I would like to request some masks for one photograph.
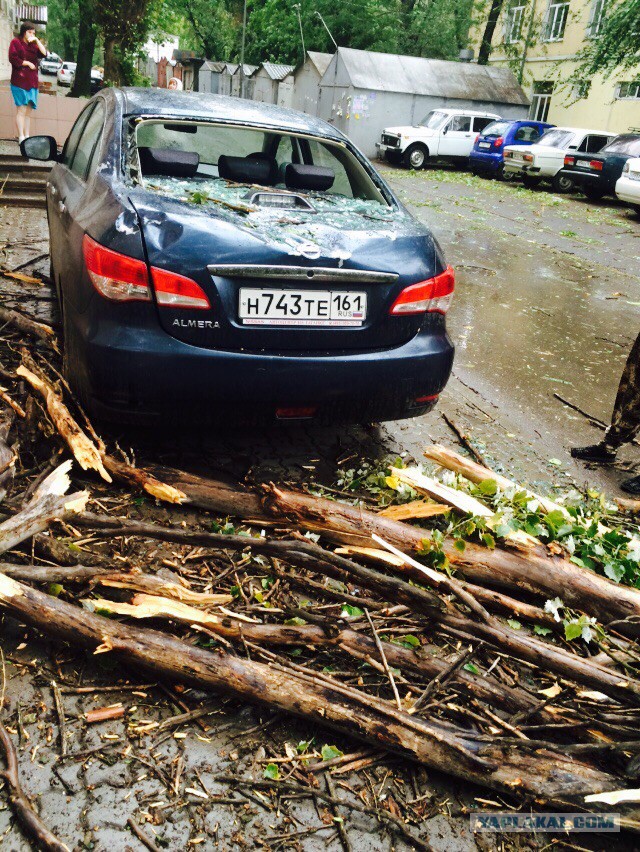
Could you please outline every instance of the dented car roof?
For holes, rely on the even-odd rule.
[[[195,120],[202,119],[239,122],[257,126],[272,127],[296,133],[307,133],[337,140],[345,140],[343,134],[325,121],[284,107],[233,97],[204,93],[185,92],[146,88],[112,88],[106,96],[119,100],[126,115],[182,117]]]

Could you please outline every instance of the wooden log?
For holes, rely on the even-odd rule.
[[[425,615],[444,630],[456,636],[463,635],[465,639],[482,638],[488,643],[545,669],[611,695],[621,701],[640,703],[640,681],[620,675],[560,648],[495,623],[485,624],[481,632],[479,624],[461,613],[444,597],[395,577],[361,565],[304,540],[277,540],[262,536],[252,538],[203,532],[189,532],[179,528],[164,527],[105,516],[84,513],[77,516],[74,523],[78,526],[94,529],[104,529],[125,535],[137,535],[164,540],[239,551],[250,548],[256,552],[283,560],[294,566],[339,579],[357,579],[359,584],[380,594],[385,599],[408,605],[413,611]],[[338,503],[332,504],[343,509],[350,508]]]
[[[639,625],[631,619],[640,618],[640,591],[614,582],[591,571],[580,567],[562,557],[549,554],[545,548],[530,549],[526,552],[491,549],[468,542],[463,553],[458,551],[451,540],[444,540],[443,549],[452,567],[460,571],[464,578],[478,585],[540,596],[546,599],[561,598],[566,605],[596,617],[604,623],[617,621],[616,629],[631,637],[640,635]],[[322,534],[333,541],[369,547],[374,532],[407,553],[422,549],[424,540],[430,540],[430,531],[380,516],[363,508],[269,486],[265,499],[265,510],[272,517],[286,518],[294,525]]]
[[[558,752],[522,750],[512,745],[492,745],[478,740],[473,732],[434,720],[428,722],[397,709],[389,703],[319,673],[308,674],[290,666],[283,666],[272,660],[268,665],[220,651],[210,652],[161,633],[143,628],[134,628],[98,616],[0,575],[0,602],[15,616],[28,622],[49,635],[103,652],[116,653],[130,664],[137,664],[161,675],[194,684],[200,688],[220,690],[327,725],[451,775],[521,798],[560,807],[575,807],[585,795],[615,789],[621,785],[616,776]],[[640,822],[633,813],[626,818],[639,827]]]
[[[0,408],[0,502],[3,500],[12,484],[15,470],[15,463],[17,459],[16,453],[8,444],[9,435],[14,419],[11,409],[3,408]]]
[[[117,480],[144,491],[157,499],[167,502],[177,504],[184,502],[186,495],[180,489],[161,481],[146,471],[137,468],[125,462],[103,452],[101,457],[105,467]]]
[[[390,506],[378,512],[381,516],[400,521],[430,517],[445,514],[450,510],[448,506],[429,501],[421,500],[415,500],[408,503]]]
[[[89,496],[87,492],[79,492],[67,496],[49,495],[29,505],[20,512],[4,521],[0,526],[0,553],[10,550],[37,533],[44,531],[52,521],[56,519],[65,520],[83,509]]]

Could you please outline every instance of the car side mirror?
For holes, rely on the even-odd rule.
[[[20,149],[22,156],[31,159],[43,161],[58,161],[58,150],[57,143],[54,137],[42,135],[43,136],[33,136],[25,138],[20,144]]]
[[[444,127],[442,133],[444,134],[442,135],[447,134],[449,127],[448,125]]]

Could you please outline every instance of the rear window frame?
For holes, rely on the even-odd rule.
[[[300,139],[307,139],[339,147],[349,152],[371,181],[381,197],[380,201],[395,211],[402,207],[391,190],[365,157],[345,139],[338,139],[320,134],[293,130],[272,124],[250,123],[228,119],[214,119],[204,116],[193,116],[157,114],[138,114],[123,115],[123,124],[126,140],[124,169],[126,182],[132,185],[144,188],[143,180],[137,152],[137,128],[144,123],[215,125],[224,127],[253,129],[266,134],[273,133]]]

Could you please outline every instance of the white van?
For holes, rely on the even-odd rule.
[[[570,178],[560,173],[564,166],[564,158],[566,154],[575,151],[590,153],[597,153],[617,135],[601,131],[568,127],[556,127],[549,130],[534,144],[526,146],[506,146],[504,150],[504,170],[507,175],[521,177],[525,186],[532,188],[538,185],[543,180],[550,181],[555,192],[570,192],[574,185]]]
[[[429,112],[418,125],[385,128],[382,133],[380,142],[376,143],[378,155],[393,163],[401,163],[407,168],[422,169],[430,159],[466,160],[471,152],[477,135],[490,123],[500,118],[497,114],[485,112],[451,109],[440,109]]]

